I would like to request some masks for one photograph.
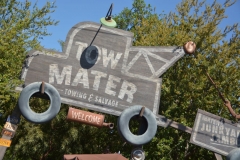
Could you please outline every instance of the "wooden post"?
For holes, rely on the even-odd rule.
[[[220,155],[216,153],[214,153],[217,160],[223,160],[221,155]]]

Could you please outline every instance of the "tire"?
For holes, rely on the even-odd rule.
[[[141,135],[135,135],[130,131],[129,127],[129,123],[132,117],[139,115],[139,114],[141,110],[142,106],[138,105],[135,105],[124,110],[121,114],[118,119],[118,126],[117,124],[118,131],[121,137],[127,142],[135,146],[139,146],[147,143],[150,142],[155,135],[157,130],[157,123],[154,115],[151,110],[150,110],[147,108],[145,108],[143,115],[143,117],[146,121],[146,123],[141,123],[145,126],[142,126],[142,128],[146,128],[146,131]]]
[[[34,82],[25,87],[22,91],[18,100],[18,102],[19,108],[24,118],[29,121],[33,123],[40,124],[47,122],[53,119],[58,113],[60,109],[61,103],[61,99],[59,94],[57,90],[51,85],[47,83],[44,84],[44,94],[45,92],[48,96],[50,100],[50,107],[45,112],[41,113],[37,113],[32,110],[31,109],[29,105],[29,100],[31,96],[35,93],[39,92],[42,82]]]
[[[80,58],[80,66],[85,69],[89,69],[94,66],[97,62],[99,54],[98,50],[96,46],[90,46],[86,48],[83,52]]]
[[[227,155],[226,160],[239,160],[240,158],[240,148],[235,148],[237,149],[234,149]]]

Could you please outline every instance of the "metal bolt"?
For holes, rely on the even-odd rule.
[[[145,159],[145,155],[144,151],[140,148],[136,148],[132,150],[131,156],[131,160],[144,160]]]

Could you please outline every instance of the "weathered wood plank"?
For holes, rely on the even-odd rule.
[[[232,150],[239,147],[240,143],[240,131],[239,124],[210,113],[207,112],[199,109],[196,117],[193,129],[191,136],[191,143],[202,147],[225,156]]]

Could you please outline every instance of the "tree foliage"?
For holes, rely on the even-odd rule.
[[[162,14],[158,15],[150,5],[146,5],[143,0],[134,0],[133,5],[131,9],[126,8],[118,15],[114,17],[118,24],[118,28],[130,31],[134,33],[134,45],[139,46],[181,46],[186,42],[190,40],[194,41],[197,45],[197,49],[193,55],[186,55],[173,66],[162,76],[163,81],[159,114],[192,128],[198,108],[216,114],[223,108],[221,116],[231,120],[235,120],[228,112],[224,106],[216,91],[207,78],[206,73],[210,74],[212,78],[224,94],[231,102],[235,111],[239,105],[240,71],[239,73],[240,55],[239,50],[240,42],[239,29],[237,25],[227,26],[223,31],[219,27],[220,22],[226,17],[225,12],[232,5],[234,5],[234,1],[228,0],[224,3],[220,4],[216,1],[208,5],[206,1],[188,0],[183,0],[177,7],[176,13]],[[116,129],[112,130],[104,128],[100,129],[72,122],[66,122],[66,118],[68,107],[67,105],[62,105],[60,112],[51,122],[45,124],[37,125],[27,122],[23,117],[16,135],[13,140],[12,145],[7,151],[5,159],[15,159],[19,160],[24,159],[62,159],[64,154],[81,154],[102,153],[109,149],[112,153],[120,151],[125,157],[130,157],[131,146],[123,142],[119,136]],[[1,44],[0,49],[1,53],[0,57],[1,72],[3,73],[0,78],[0,103],[2,110],[6,112],[5,116],[12,111],[7,109],[15,106],[18,95],[12,91],[19,82],[18,77],[21,70],[21,65],[25,57],[26,51],[30,48],[39,48],[38,38],[45,35],[49,35],[45,31],[46,26],[55,24],[55,21],[45,18],[45,15],[52,11],[52,7],[49,3],[41,9],[29,10],[30,5],[28,1],[25,3],[21,3],[14,0],[3,0],[0,4],[7,8],[5,17],[15,16],[15,21],[10,22],[12,18],[1,21],[1,28],[0,32],[4,35],[0,40]],[[169,127],[165,128],[159,127],[157,133],[154,139],[148,144],[143,147],[146,153],[146,159],[157,160],[180,159],[214,159],[214,153],[189,143],[190,134]],[[43,106],[47,106],[49,102],[44,100],[32,99],[30,105],[40,107],[37,111],[45,110]],[[106,121],[117,123],[117,116],[106,115]],[[9,33],[3,32],[10,27]],[[231,34],[230,40],[225,38]],[[29,20],[36,18],[33,22]],[[2,30],[2,26],[7,26],[3,29]],[[30,27],[36,27],[34,30]]]
[[[150,15],[139,17],[136,16],[139,10],[125,10],[114,18],[119,19],[132,15],[134,16],[127,19],[133,19],[137,21],[133,24],[126,21],[121,21],[124,25],[121,24],[119,27],[130,25],[129,30],[135,32],[134,45],[139,46],[183,46],[183,44],[191,40],[196,43],[197,49],[193,55],[186,55],[172,67],[162,76],[163,80],[161,95],[160,114],[192,128],[198,108],[218,115],[219,111],[223,108],[221,116],[228,119],[235,120],[224,107],[223,103],[214,87],[207,78],[206,73],[209,73],[226,97],[231,101],[233,108],[237,109],[239,105],[240,77],[239,67],[240,61],[240,55],[239,44],[240,40],[238,24],[228,26],[223,30],[219,29],[219,25],[223,19],[227,17],[225,14],[226,9],[235,3],[235,1],[226,0],[224,4],[220,4],[216,1],[213,1],[212,4],[207,4],[206,1],[188,0],[183,0],[177,7],[176,13],[163,14],[156,16],[156,13],[148,12]],[[213,153],[190,144],[189,145],[190,135],[172,128],[159,128],[157,135],[147,148],[148,158],[157,159],[214,159]],[[143,3],[143,1],[137,0],[133,3]],[[230,39],[225,38],[230,35]]]
[[[20,2],[16,0],[0,0],[0,36],[1,34],[0,43],[0,102],[0,112],[3,113],[3,117],[6,118],[13,110],[16,105],[19,94],[14,91],[16,86],[17,86],[23,83],[20,80],[21,69],[23,65],[24,60],[27,53],[30,49],[36,49],[40,50],[41,48],[39,41],[42,37],[50,35],[47,31],[46,27],[51,25],[55,25],[59,22],[51,19],[48,15],[55,10],[55,3],[48,3],[41,8],[38,8],[36,3],[32,5],[30,1]],[[1,128],[3,125],[6,119],[1,119]]]
[[[16,102],[17,94],[13,91],[16,86],[20,84],[20,78],[19,80],[21,70],[26,53],[31,49],[41,49],[39,41],[43,36],[51,35],[47,32],[46,27],[50,25],[56,25],[57,22],[46,16],[52,12],[55,7],[54,4],[48,3],[44,6],[42,8],[38,8],[36,4],[32,6],[30,1],[23,2],[19,2],[16,0],[1,0],[0,5],[0,33],[1,37],[0,40],[0,73],[1,71],[0,80],[0,105],[2,112],[7,113],[11,105],[12,107],[12,101]]]

